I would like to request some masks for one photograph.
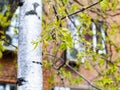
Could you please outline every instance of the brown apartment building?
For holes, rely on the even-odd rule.
[[[15,51],[14,51],[17,45],[18,36],[11,33],[13,31],[13,27],[9,27],[7,31],[6,29],[6,35],[10,38],[11,44],[5,43],[4,42],[4,47],[6,47],[6,51],[4,53],[3,51],[3,56],[0,60],[0,90],[16,90],[17,66],[17,55]],[[51,72],[57,72],[53,69],[43,69],[44,83],[44,90],[88,90],[92,87],[84,81],[83,80],[82,84],[74,85],[72,86],[68,84],[70,82],[66,81],[64,82],[64,86],[63,84],[60,77],[56,76],[53,77],[55,81],[55,83],[49,83],[51,82],[49,78],[51,78],[52,74]],[[87,77],[87,79],[91,81],[98,75],[96,71],[94,70],[87,70],[84,68],[79,67],[78,70],[80,73],[86,77]],[[103,41],[102,45],[103,44],[102,46],[106,48],[98,51],[100,53],[108,53],[112,51],[112,58],[117,59],[115,58],[119,57],[119,54],[114,47],[115,46],[110,47],[110,45],[106,45]],[[108,17],[107,18],[108,21],[111,22],[114,20],[116,23],[120,23],[120,15],[115,15],[116,13],[120,13],[120,12],[119,8],[117,11],[113,13],[109,12],[111,15]],[[73,65],[76,63],[73,63],[75,57],[74,56],[75,52],[74,51],[71,56],[71,53],[68,49],[66,52],[67,53],[66,56],[69,61],[69,65]],[[120,43],[120,39],[119,41],[120,36],[119,33],[116,33],[114,36],[110,37],[113,42],[117,45]],[[84,49],[81,44],[77,44],[75,47],[75,49],[78,49],[80,51],[85,51],[82,49]],[[71,29],[71,33],[75,28],[70,21],[68,22],[69,29]],[[94,45],[96,45],[96,37],[92,37],[93,41],[93,50],[96,50]],[[78,17],[74,17],[72,18],[76,25],[79,25],[80,23],[79,24],[76,18]],[[1,0],[0,3],[0,5],[7,4],[7,0]],[[93,23],[92,28],[93,32],[97,29],[96,26],[97,28],[96,24]],[[96,17],[96,13],[95,15],[94,12],[89,12],[90,15],[94,18]],[[104,33],[101,28],[100,30],[102,34],[102,38],[106,37],[105,36],[105,33]],[[88,35],[87,34],[85,38],[89,40],[92,38]],[[99,25],[97,26],[102,27],[102,21],[98,22]],[[49,48],[48,46],[48,52],[50,52],[51,48],[53,48],[52,44]],[[71,71],[70,68],[66,67],[64,68],[68,71]],[[16,24],[18,20],[17,18],[12,20],[14,21],[12,22],[16,21]],[[43,55],[43,60],[47,58],[49,58],[44,56]],[[17,15],[18,11],[19,10],[14,10]],[[1,10],[2,13],[6,12],[4,11],[6,10]],[[11,26],[14,26],[14,23],[11,23]],[[78,76],[74,73],[73,74],[75,77]],[[61,54],[60,52],[58,56],[61,56]],[[84,58],[82,58],[83,60],[82,62],[84,63]],[[77,37],[72,37],[76,39]],[[11,0],[9,1],[12,2]],[[82,47],[77,47],[80,46]],[[18,25],[17,23],[16,25]],[[74,36],[74,34],[72,35]]]

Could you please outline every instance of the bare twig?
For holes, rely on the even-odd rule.
[[[60,69],[57,68],[54,64],[50,58],[50,64],[52,65],[53,69],[57,71],[57,75],[58,75],[61,81],[61,83],[64,87],[64,78],[62,77]],[[58,57],[54,57],[56,56],[51,54],[46,54],[44,55],[48,55],[58,59]]]
[[[68,18],[74,26],[76,29],[77,27],[75,23],[70,17],[71,16],[67,16],[69,17]],[[65,13],[68,15],[70,15],[68,13],[66,8],[65,10]],[[64,2],[62,1],[64,0],[61,0],[63,5],[64,6],[65,6]]]
[[[102,90],[101,89],[94,85],[87,79],[81,74],[72,67],[69,65],[65,63],[66,66],[68,67],[78,75],[86,81],[89,85],[98,90]],[[55,56],[55,55],[50,54],[44,54],[47,55],[54,57],[55,57],[63,61],[64,61],[63,58]],[[53,65],[52,64],[52,66],[53,66]],[[57,69],[56,68],[56,70],[57,70]]]
[[[103,18],[104,19],[106,19],[105,16],[104,16],[98,12],[94,10],[91,9],[90,12],[94,13]]]
[[[120,15],[120,13],[112,14],[108,13],[106,14],[112,17],[114,17]]]
[[[81,6],[85,6],[77,0],[72,0]]]
[[[85,8],[82,8],[82,9],[72,13],[73,14],[70,14],[61,18],[61,20],[65,19],[67,17],[72,16],[76,14],[84,11],[98,4],[104,0],[101,0]]]
[[[15,48],[17,48],[15,49],[19,48],[14,45],[10,43],[4,39],[0,39],[0,40],[4,41],[8,44],[9,44]]]
[[[68,67],[78,75],[84,79],[89,85],[98,90],[102,90],[101,89],[92,84],[92,83],[81,74],[69,65],[67,64],[65,65]]]
[[[57,19],[58,22],[60,19],[58,15],[57,11],[54,5],[53,4],[53,9],[56,17]],[[62,24],[60,22],[60,27],[62,27]]]

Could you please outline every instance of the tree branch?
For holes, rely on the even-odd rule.
[[[18,47],[10,43],[6,40],[4,39],[0,39],[0,40],[4,41],[8,44],[9,44],[15,48],[18,49]]]
[[[69,65],[65,63],[66,66],[68,67],[78,75],[86,81],[89,85],[98,90],[102,90],[101,89],[94,85],[87,79],[81,74],[72,67]],[[59,60],[64,61],[64,59],[60,57],[54,56],[56,55],[48,54],[44,54],[47,55],[58,58]],[[57,68],[56,70],[58,70]],[[53,66],[53,65],[52,64],[52,66]],[[55,70],[55,67],[54,68]]]
[[[61,20],[66,19],[64,18],[69,17],[81,12],[82,12],[98,4],[104,0],[101,0],[85,8],[82,8],[82,9],[72,13],[73,14],[70,14],[61,18]]]
[[[81,74],[69,65],[67,64],[65,65],[68,67],[78,75],[84,79],[89,85],[98,90],[102,90],[101,89],[92,84],[92,83]]]
[[[76,29],[77,29],[77,27],[75,23],[70,17],[71,16],[68,16],[68,20],[69,19]],[[70,15],[68,13],[67,9],[65,9],[65,13],[68,15]],[[65,5],[64,3],[63,0],[61,0],[61,1],[63,5],[64,7]]]
[[[53,9],[56,17],[57,19],[58,22],[60,19],[58,15],[57,11],[54,5],[53,4]],[[60,22],[60,27],[62,27],[62,24]]]
[[[75,2],[79,5],[81,6],[85,6],[77,0],[72,0]]]

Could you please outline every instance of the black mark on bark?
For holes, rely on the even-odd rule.
[[[18,2],[18,6],[23,6],[24,2],[24,0],[19,0]]]
[[[39,20],[40,18],[37,13],[36,10],[39,5],[39,4],[35,2],[34,4],[33,2],[33,10],[27,11],[25,15],[36,15],[38,18]]]
[[[16,83],[18,86],[22,86],[24,82],[28,82],[22,77],[18,78]]]
[[[32,61],[32,63],[34,63],[42,65],[42,63],[37,61]]]

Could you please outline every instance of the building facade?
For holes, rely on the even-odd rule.
[[[5,32],[9,42],[5,43],[4,46],[7,49],[5,50],[7,51],[3,52],[3,56],[0,60],[0,90],[16,90],[16,86],[17,70],[17,55],[15,51],[14,51],[18,45],[17,43],[18,37],[14,31],[18,26],[18,20],[17,18],[13,18],[13,19],[10,26],[6,32]],[[100,54],[104,54],[112,52],[112,58],[116,59],[116,58],[120,56],[120,55],[116,50],[114,46],[110,47],[110,44],[106,45],[104,41],[105,41],[105,33],[102,27],[102,21],[98,22],[93,22],[91,26],[91,30],[93,34],[93,36],[91,36],[87,34],[85,35],[85,39],[89,41],[90,39],[93,43],[93,47],[92,47],[94,52],[98,52]],[[89,85],[84,81],[80,84],[71,86],[70,84],[69,86],[69,80],[68,82],[65,78],[64,84],[61,82],[63,82],[60,77],[56,76],[52,77],[53,72],[56,72],[56,70],[52,69],[48,69],[44,68],[43,71],[43,76],[44,76],[43,80],[44,86],[44,90],[88,90],[92,87]],[[71,21],[68,21],[68,27],[70,30],[70,31],[72,34],[74,46],[72,49],[73,50],[67,49],[66,54],[62,52],[58,53],[59,58],[63,54],[65,54],[66,59],[70,60],[69,61],[69,65],[74,65],[73,61],[74,62],[76,62],[76,57],[78,52],[85,52],[84,46],[83,42],[78,42],[78,35],[76,30],[75,27]],[[85,78],[86,76],[88,80],[92,82],[98,75],[98,74],[96,70],[88,70],[83,66],[84,67],[80,67],[77,69]],[[119,13],[120,11],[120,10],[117,10],[117,11],[113,13],[109,12],[111,15],[111,16],[107,17],[107,21],[112,22],[111,19],[113,19],[118,23],[120,23],[120,15],[117,15],[113,17],[112,16],[115,13]],[[111,39],[116,45],[120,43],[119,38],[120,37],[119,33],[116,33],[115,36],[112,36],[110,37]],[[77,17],[72,17],[72,21],[78,26],[82,23],[77,20]],[[101,43],[102,45],[102,49],[97,50],[96,45],[97,47],[97,43]],[[48,47],[48,53],[50,53],[52,48],[54,48],[54,45],[50,45],[50,47]],[[4,1],[6,0],[1,0],[0,5],[4,5],[2,3],[6,4],[8,3]],[[84,64],[85,60],[85,59],[84,55],[81,59],[82,64]],[[96,14],[89,12],[90,16],[94,18]],[[47,59],[51,57],[49,57],[43,56],[43,62]],[[71,71],[70,68],[66,67],[65,66],[66,71]],[[18,14],[19,9],[18,7],[16,11],[14,10],[15,13]],[[78,76],[72,71],[73,75],[76,77]],[[97,35],[97,33],[101,33],[101,37]],[[54,83],[49,79],[53,79],[55,81]],[[5,12],[5,8],[2,12],[3,13]],[[101,41],[97,40],[101,38],[102,38]],[[4,7],[6,8],[5,5]],[[17,30],[16,31],[17,33]],[[109,31],[108,32],[109,34]]]

